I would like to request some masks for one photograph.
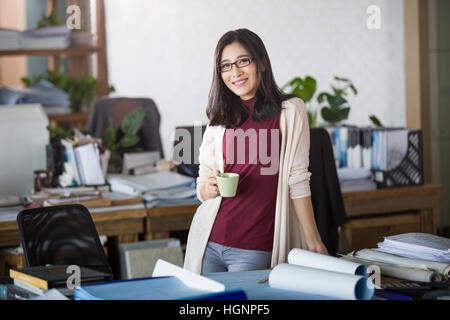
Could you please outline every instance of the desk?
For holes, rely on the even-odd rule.
[[[352,250],[375,247],[377,242],[381,241],[383,236],[407,232],[425,232],[435,234],[437,217],[436,211],[438,207],[442,190],[442,185],[424,185],[407,187],[356,192],[343,192],[343,199],[349,222],[342,228],[340,248],[338,252],[347,253]],[[146,223],[146,235],[147,239],[167,238],[170,231],[185,230],[189,229],[194,214],[199,203],[176,206],[170,205],[147,208],[148,216]]]
[[[93,220],[99,235],[104,235],[109,237],[116,236],[122,236],[142,234],[145,232],[145,221],[147,214],[145,207],[140,198],[136,198],[136,200],[112,200],[112,205],[108,207],[93,208],[89,208]],[[17,207],[0,208],[0,247],[16,246],[20,245],[20,237],[16,220],[17,215],[23,208],[19,206]]]
[[[112,205],[108,207],[89,208],[94,223],[99,235],[104,235],[108,237],[108,243],[111,239],[111,246],[109,245],[108,252],[113,254],[118,243],[125,242],[137,241],[140,235],[145,234],[145,224],[147,216],[146,210],[141,198],[120,197],[111,200]],[[0,208],[0,247],[8,247],[20,245],[20,237],[16,220],[17,215],[23,208],[19,206],[15,207]],[[13,265],[18,266],[23,263],[23,256],[21,255],[14,258]],[[2,271],[2,266],[0,266],[0,274]],[[0,261],[0,264],[4,264],[4,261]]]
[[[424,185],[422,186],[417,186],[356,192],[347,192],[343,193],[343,199],[346,212],[349,222],[344,225],[341,232],[340,252],[347,253],[352,250],[356,250],[367,248],[376,247],[378,242],[382,241],[384,236],[409,232],[420,232],[436,234],[437,228],[437,209],[439,205],[442,189],[442,185]]]
[[[179,205],[169,205],[147,208],[146,228],[146,232],[144,236],[146,240],[150,240],[168,238],[170,231],[178,231],[189,230],[193,217],[197,209],[200,204],[196,200],[195,203]]]

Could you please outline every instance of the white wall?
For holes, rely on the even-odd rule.
[[[224,0],[220,1],[202,0],[114,0],[105,2],[106,7],[109,80],[117,89],[115,96],[150,97],[155,100],[162,115],[161,133],[166,157],[171,149],[170,135],[176,125],[193,125],[194,121],[207,122],[205,110],[213,73],[213,53],[218,40],[226,31],[244,27],[256,32],[263,40],[269,53],[277,83],[281,86],[294,77],[310,75],[318,80],[318,90],[328,90],[334,75],[346,77],[352,80],[359,91],[358,95],[349,99],[352,108],[347,124],[370,125],[369,114],[375,114],[387,126],[402,126],[406,125],[403,32],[403,0]],[[366,12],[367,7],[373,4],[381,7],[381,30],[369,30],[365,24],[369,16]]]

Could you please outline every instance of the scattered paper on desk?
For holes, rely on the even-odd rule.
[[[368,300],[374,295],[374,286],[370,278],[367,277],[366,267],[361,264],[333,257],[296,248],[291,251],[288,256],[289,264],[285,263],[280,264],[273,268],[269,276],[269,285],[274,288],[303,292],[316,295],[340,299],[355,300]],[[361,273],[366,275],[359,275],[355,273]]]
[[[195,184],[195,179],[175,172],[159,172],[140,176],[120,175],[109,175],[107,179],[112,191],[138,195],[142,194],[146,192],[151,192],[159,190],[167,190],[172,188],[191,187]]]
[[[159,258],[154,268],[152,276],[155,277],[172,276],[176,277],[182,281],[188,287],[200,290],[207,290],[213,292],[220,292],[225,290],[225,286],[220,283],[200,275],[193,272],[170,263],[165,261]]]
[[[412,281],[419,281],[423,282],[440,281],[442,280],[442,276],[437,272],[433,270],[418,268],[414,268],[406,266],[399,266],[382,262],[376,262],[354,256],[354,252],[348,254],[341,257],[341,259],[352,261],[365,264],[367,266],[376,265],[380,268],[380,272],[382,276],[388,276],[401,279]]]
[[[69,300],[69,299],[56,289],[51,289],[47,291],[42,295],[38,296],[30,300]]]
[[[419,259],[450,263],[450,239],[431,234],[423,233],[405,233],[392,236],[385,237],[383,242],[378,243],[378,250],[383,252]]]
[[[143,199],[148,202],[151,201],[158,199],[164,200],[183,199],[194,197],[196,194],[196,189],[194,188],[188,188],[190,189],[180,191],[180,192],[175,193],[163,194],[156,194],[148,193],[143,195]]]
[[[422,269],[425,270],[434,270],[440,274],[444,279],[448,280],[450,273],[450,264],[441,262],[438,262],[420,259],[415,259],[391,254],[379,251],[372,249],[363,249],[356,252],[355,255],[356,257],[360,257],[364,259],[376,262],[380,262],[394,265],[399,266]]]

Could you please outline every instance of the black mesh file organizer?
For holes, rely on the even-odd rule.
[[[18,226],[27,266],[29,267],[51,265],[76,265],[104,272],[112,275],[112,271],[99,238],[98,234],[88,209],[83,206],[78,204],[73,205],[67,205],[29,209],[21,211],[17,217]]]
[[[419,130],[410,130],[408,133],[408,145],[406,154],[398,166],[389,171],[383,170],[372,170],[374,175],[374,180],[377,185],[377,189],[418,185],[424,185],[423,148],[422,132]]]

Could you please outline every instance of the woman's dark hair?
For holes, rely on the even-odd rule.
[[[256,73],[260,81],[254,102],[253,120],[257,122],[264,121],[281,113],[281,102],[295,96],[284,94],[277,85],[274,79],[270,61],[265,47],[260,37],[253,32],[247,29],[238,29],[224,34],[219,40],[215,50],[213,79],[210,91],[208,104],[206,112],[210,121],[210,125],[223,125],[227,128],[242,124],[248,118],[249,114],[247,109],[242,102],[239,96],[233,93],[223,82],[219,66],[223,50],[226,46],[236,42],[240,44],[246,49],[256,65]]]

